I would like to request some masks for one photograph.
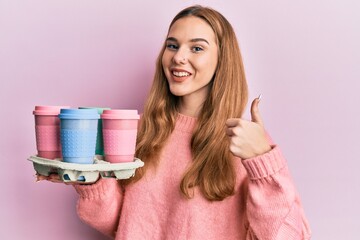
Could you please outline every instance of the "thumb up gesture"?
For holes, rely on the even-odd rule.
[[[262,120],[260,114],[258,106],[260,101],[261,95],[258,98],[254,99],[251,105],[251,121],[246,120],[239,118],[231,118],[226,121],[226,133],[230,139],[230,151],[236,156],[242,159],[246,159],[255,157],[263,154],[271,150],[271,147],[267,140]]]

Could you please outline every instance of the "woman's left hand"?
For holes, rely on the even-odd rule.
[[[260,101],[260,96],[259,98],[254,99],[251,106],[251,116],[252,120],[250,121],[239,118],[231,118],[226,121],[226,133],[230,138],[230,151],[236,156],[242,159],[246,159],[255,157],[263,154],[271,150],[271,147],[266,137],[266,135],[262,120],[259,111],[258,105]]]

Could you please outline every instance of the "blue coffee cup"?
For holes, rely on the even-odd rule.
[[[95,153],[98,155],[104,155],[104,148],[102,128],[102,120],[101,117],[98,121],[98,127],[97,131],[98,131],[97,135],[96,148]],[[98,114],[102,114],[104,110],[110,110],[110,108],[102,107],[79,107],[79,109],[96,109],[98,112]]]
[[[97,138],[98,120],[101,117],[96,109],[61,109],[59,114],[60,122],[60,132],[61,142],[63,161],[65,162],[83,164],[92,164],[94,160],[96,145]]]

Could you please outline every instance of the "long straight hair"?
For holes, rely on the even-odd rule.
[[[235,189],[236,175],[233,163],[233,157],[229,149],[229,141],[225,131],[225,123],[228,118],[241,117],[247,102],[248,92],[241,55],[236,36],[231,24],[218,12],[210,8],[197,5],[186,8],[178,13],[170,24],[169,30],[178,19],[190,16],[201,18],[210,25],[215,34],[218,50],[218,64],[210,86],[209,94],[202,107],[191,140],[191,149],[193,162],[184,174],[183,178],[179,187],[183,194],[190,199],[193,195],[194,187],[199,187],[203,195],[209,200],[219,201],[234,194]],[[136,156],[145,162],[145,166],[139,169],[131,182],[139,180],[150,166],[156,167],[159,153],[167,139],[174,129],[177,115],[177,106],[179,98],[170,92],[162,64],[162,58],[165,48],[165,42],[157,59],[156,69],[152,86],[144,108],[137,139]]]

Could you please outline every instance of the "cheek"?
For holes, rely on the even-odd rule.
[[[218,58],[217,54],[214,54],[211,58],[210,64],[211,66],[212,72],[214,73],[217,67],[218,62]]]
[[[216,69],[217,63],[217,61],[212,59],[206,59],[206,60],[199,62],[198,63],[196,69],[197,67],[198,71],[205,75],[208,75],[212,77]]]
[[[171,55],[166,52],[168,51],[165,51],[162,56],[162,65],[165,66],[169,66],[171,62]]]
[[[165,55],[163,55],[162,58],[162,66],[164,67],[166,62],[165,59]]]
[[[204,70],[212,72],[214,70],[215,70],[217,63],[217,55],[213,53],[212,53],[205,55],[201,56],[201,58],[198,58],[196,62],[197,62],[198,68],[202,68],[200,69]]]
[[[162,58],[162,67],[164,72],[167,77],[168,74],[168,64],[169,66],[168,60],[167,60],[165,55],[163,55]]]

